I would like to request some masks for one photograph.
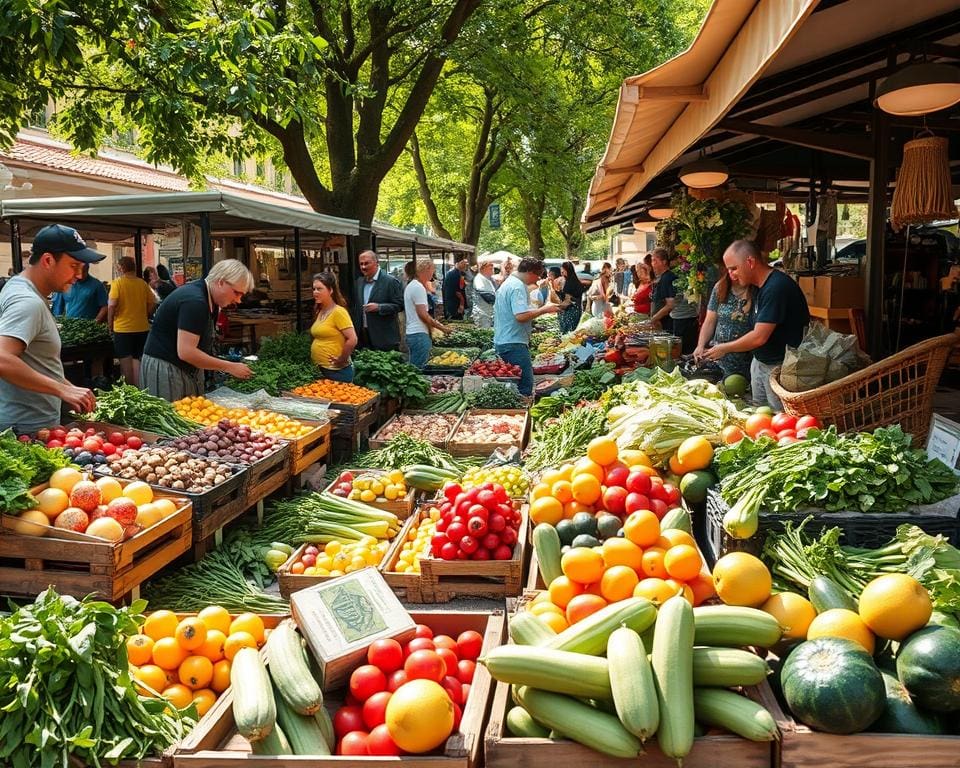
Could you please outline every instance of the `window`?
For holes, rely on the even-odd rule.
[[[255,171],[257,180],[262,181],[265,176],[265,165],[263,160],[256,160],[256,169]]]
[[[274,190],[283,192],[285,188],[285,175],[283,170],[274,168]]]
[[[245,164],[243,158],[233,158],[233,174],[235,177],[242,178],[245,174]]]

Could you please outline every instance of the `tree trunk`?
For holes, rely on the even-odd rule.
[[[419,141],[415,131],[411,138],[409,149],[418,183],[419,193],[426,210],[431,226],[436,234],[441,238],[452,239],[448,229],[442,224],[429,184],[420,149]]]
[[[495,125],[499,104],[495,88],[484,87],[484,106],[467,189],[461,197],[461,241],[475,246],[479,239],[484,217],[489,206],[495,198],[489,193],[490,183],[507,158],[507,148],[499,145],[499,126]]]
[[[546,195],[542,192],[535,195],[528,195],[521,190],[520,195],[524,224],[528,239],[529,255],[533,258],[541,259],[545,258],[545,248],[542,230],[542,224],[546,203]]]

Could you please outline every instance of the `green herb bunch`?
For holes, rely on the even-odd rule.
[[[466,399],[468,406],[472,408],[493,409],[517,409],[523,407],[523,401],[517,390],[499,382],[491,382],[467,394]]]
[[[360,386],[364,386],[379,392],[386,397],[399,399],[401,404],[418,403],[424,400],[430,392],[430,381],[414,366],[410,365],[399,352],[364,349],[353,353],[354,383]]]
[[[465,326],[457,328],[453,333],[436,337],[432,344],[437,347],[451,348],[476,347],[480,349],[485,349],[493,346],[493,329],[484,329]]]
[[[106,324],[83,318],[71,318],[63,316],[56,319],[59,327],[61,342],[64,347],[72,347],[107,342],[111,340],[110,334]]]
[[[260,360],[277,360],[291,363],[306,364],[312,366],[311,353],[312,337],[307,333],[291,333],[280,334],[274,337],[265,338],[260,344],[257,354]]]
[[[56,469],[71,465],[71,461],[61,449],[49,449],[40,444],[21,442],[10,429],[0,432],[0,507],[4,512],[13,514],[35,507],[35,500],[29,492],[31,487],[46,482]]]
[[[322,376],[308,357],[307,362],[278,359],[260,359],[249,364],[254,374],[251,378],[244,380],[231,378],[226,381],[226,386],[238,392],[249,393],[263,389],[273,396],[278,396],[283,392],[314,382]]]
[[[110,390],[97,390],[97,407],[86,419],[94,421],[100,421],[168,436],[182,436],[198,429],[202,426],[180,415],[169,402],[121,381]]]

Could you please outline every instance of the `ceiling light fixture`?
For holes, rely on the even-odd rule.
[[[728,167],[719,160],[702,155],[699,158],[681,167],[679,177],[682,183],[689,188],[702,189],[710,188],[722,185],[729,177]]]
[[[889,114],[900,116],[920,116],[948,108],[960,102],[960,68],[948,64],[927,62],[919,62],[906,65],[892,74],[878,86],[874,103],[876,107]]]
[[[673,217],[675,209],[671,207],[664,207],[662,208],[649,208],[647,212],[652,217],[659,220],[668,219]]]

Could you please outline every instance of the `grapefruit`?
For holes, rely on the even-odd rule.
[[[49,482],[50,487],[59,489],[69,494],[77,483],[82,479],[82,475],[80,471],[71,467],[66,467],[55,471],[51,476]]]
[[[808,628],[817,615],[815,608],[807,599],[793,592],[784,592],[771,596],[760,608],[775,617],[783,630],[783,640],[806,640]]]
[[[859,615],[874,634],[885,639],[900,641],[927,624],[932,613],[932,603],[928,592],[916,579],[906,574],[891,573],[877,577],[865,586],[859,598]]]
[[[454,725],[454,712],[453,703],[444,688],[432,680],[416,679],[403,684],[392,695],[386,705],[385,722],[391,738],[402,750],[412,753],[424,753],[438,747],[449,737]]]
[[[772,576],[760,559],[750,554],[742,552],[731,552],[720,558],[714,565],[713,576],[718,597],[727,605],[758,607],[764,604],[770,597],[772,585]]]
[[[875,636],[856,612],[846,609],[830,609],[816,616],[808,628],[807,633],[808,640],[824,637],[839,637],[855,642],[866,650],[868,654],[873,655],[875,646]]]
[[[741,396],[747,391],[748,385],[747,379],[742,374],[732,374],[724,379],[723,384],[723,389],[726,395],[733,397]]]

